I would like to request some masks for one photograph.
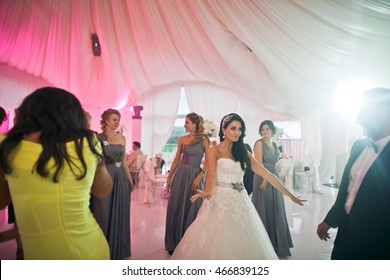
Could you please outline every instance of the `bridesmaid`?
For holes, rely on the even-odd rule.
[[[254,174],[252,201],[267,231],[276,252],[279,257],[291,256],[290,250],[293,246],[286,215],[284,200],[283,195],[280,191],[272,187],[268,182],[258,175]],[[254,153],[255,159],[265,166],[265,168],[275,175],[277,176],[276,164],[279,159],[279,153],[276,144],[272,142],[272,137],[276,133],[276,128],[274,124],[271,120],[265,120],[260,125],[259,132],[262,137],[260,140],[257,140],[254,146]]]
[[[60,88],[46,87],[36,90],[27,96],[15,111],[14,125],[6,136],[0,135],[0,210],[11,202],[11,194],[19,232],[23,245],[24,259],[53,260],[90,259],[109,259],[109,248],[105,236],[88,208],[90,193],[102,198],[111,193],[112,179],[104,164],[100,145],[94,133],[87,129],[87,120],[79,100],[71,93]]]
[[[171,256],[187,229],[195,219],[203,200],[198,200],[194,203],[190,203],[190,197],[197,193],[196,189],[203,188],[202,176],[206,173],[200,166],[204,154],[208,152],[210,145],[209,139],[204,135],[203,118],[199,115],[195,113],[191,113],[186,116],[184,127],[188,134],[179,138],[177,151],[168,176],[167,183],[167,189],[170,194],[167,208],[165,238],[165,247]]]
[[[112,191],[108,197],[101,199],[93,197],[93,212],[95,217],[102,229],[107,239],[110,249],[110,255],[111,259],[123,259],[131,256],[130,235],[130,204],[131,192],[134,186],[133,185],[126,159],[125,146],[126,148],[126,138],[119,132],[121,113],[114,109],[108,109],[101,115],[101,122],[102,133],[98,134],[98,138],[102,143],[104,157],[107,168],[112,178],[113,184]]]

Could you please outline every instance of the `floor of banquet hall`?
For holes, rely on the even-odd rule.
[[[287,215],[294,246],[291,250],[292,256],[283,259],[288,260],[329,260],[336,231],[334,228],[330,230],[331,239],[326,242],[319,240],[316,234],[316,229],[335,200],[338,190],[339,189],[326,186],[321,186],[321,193],[311,192],[307,187],[295,191],[301,198],[309,200],[302,206],[294,204],[285,196],[285,202]],[[130,260],[166,260],[170,259],[170,255],[164,250],[164,242],[165,222],[167,199],[160,186],[155,186],[155,191],[153,199],[153,204],[149,206],[144,204],[144,197],[145,191],[141,188],[137,188],[132,192],[131,215],[131,245],[132,255]],[[5,260],[11,260],[15,259],[16,245],[15,239],[0,243],[0,259]],[[0,210],[0,232],[13,227],[7,224],[6,214],[6,210]]]

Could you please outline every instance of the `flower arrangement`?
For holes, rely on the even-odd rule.
[[[284,132],[284,128],[282,128],[276,127],[276,129],[275,133],[274,138],[278,139],[281,138]]]
[[[203,125],[204,127],[204,135],[208,136],[209,137],[216,137],[217,135],[217,128],[214,122],[207,120],[205,120]]]

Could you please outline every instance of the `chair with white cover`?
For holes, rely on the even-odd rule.
[[[155,159],[155,174],[162,174],[162,169],[161,165],[162,161],[162,153],[157,153]]]
[[[290,158],[283,158],[277,162],[276,167],[277,170],[279,174],[279,176],[284,185],[292,192],[294,192],[293,189],[294,161],[294,159]]]
[[[319,187],[319,173],[318,169],[319,165],[319,161],[317,160],[311,159],[309,158],[302,161],[301,160],[300,169],[296,169],[296,171],[294,171],[294,175],[297,177],[296,184],[297,188],[302,190],[305,188],[310,192],[321,193],[321,191]]]
[[[138,155],[137,158],[136,162],[136,166],[137,170],[139,170],[138,178],[138,182],[137,186],[141,188],[145,188],[146,180],[145,163],[147,159],[147,155]]]
[[[152,203],[153,203],[155,194],[154,182],[155,178],[155,169],[154,171],[155,165],[155,158],[151,158],[151,159],[146,161],[145,164],[146,180],[144,196],[144,204],[148,206],[149,207],[151,207]]]
[[[156,162],[156,158],[153,158],[145,162],[145,167],[147,182],[145,185],[145,187],[144,204],[148,205],[149,208],[153,203],[155,197],[156,191],[156,186],[162,186],[162,190],[164,188],[167,180],[167,175],[157,174],[156,176],[155,172]]]

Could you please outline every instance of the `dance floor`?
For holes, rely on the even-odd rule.
[[[335,228],[330,230],[331,239],[326,242],[319,240],[316,234],[316,229],[335,200],[338,190],[327,186],[321,186],[321,193],[312,192],[305,188],[296,190],[296,194],[302,198],[308,200],[304,206],[295,205],[289,199],[285,197],[287,215],[294,246],[291,250],[292,256],[283,260],[329,260],[336,232]],[[150,206],[144,203],[145,190],[136,188],[132,193],[131,212],[131,244],[132,256],[128,260],[170,260],[170,255],[164,250],[164,240],[165,222],[167,199],[163,191],[161,186],[154,186],[154,193],[153,202]],[[5,260],[11,260],[15,259],[16,245],[15,239],[0,243],[0,259]],[[6,215],[6,210],[0,210],[0,232],[12,228],[7,222]]]

